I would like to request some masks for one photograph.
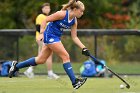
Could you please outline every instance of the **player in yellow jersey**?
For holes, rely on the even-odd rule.
[[[41,9],[40,13],[41,12],[36,18],[36,41],[38,45],[38,55],[40,53],[43,43],[42,41],[38,41],[37,39],[40,33],[40,26],[45,18],[49,15],[51,9],[50,8],[50,4],[48,3],[44,3],[41,7],[40,11]],[[57,79],[60,77],[54,73],[52,69],[52,55],[54,54],[51,54],[48,59],[47,59],[45,63],[47,67],[48,73],[48,77],[52,79]],[[33,66],[32,66],[28,68],[24,73],[27,77],[32,78],[34,77],[33,68]]]

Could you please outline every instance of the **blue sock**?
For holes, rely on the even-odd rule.
[[[17,69],[18,69],[31,66],[36,66],[37,64],[35,62],[35,57],[33,57],[29,59],[22,62],[20,62],[16,65]]]
[[[63,68],[64,68],[72,83],[73,85],[75,82],[75,80],[76,78],[72,69],[71,63],[69,62],[63,64]]]

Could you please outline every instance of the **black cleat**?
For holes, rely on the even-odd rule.
[[[79,77],[80,78],[76,78],[76,82],[77,83],[73,84],[73,88],[76,89],[80,88],[80,87],[86,82],[87,78],[83,78]]]
[[[14,74],[17,70],[16,68],[17,62],[18,61],[13,61],[11,67],[9,71],[9,76],[8,74],[9,78],[12,78]]]

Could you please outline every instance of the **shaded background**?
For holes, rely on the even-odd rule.
[[[140,27],[140,0],[91,0],[89,1],[85,0],[81,0],[85,5],[86,10],[85,11],[83,16],[78,21],[78,28],[83,29],[139,29]],[[53,13],[61,9],[61,5],[67,2],[69,0],[30,0],[32,1],[26,0],[0,0],[0,29],[35,29],[35,19],[38,14],[38,11],[41,5],[46,2],[50,2],[51,6],[51,13]],[[98,57],[107,61],[108,64],[119,64],[123,63],[127,64],[128,63],[130,67],[132,63],[136,63],[136,66],[140,64],[140,37],[135,35],[133,36],[102,36],[98,37]],[[0,36],[0,59],[3,60],[15,60],[16,58],[16,37],[12,36]],[[33,36],[22,36],[19,41],[20,53],[20,61],[24,60],[30,57],[38,55],[37,54],[37,45],[35,41],[35,37]],[[63,36],[62,38],[62,42],[63,42],[67,50],[70,54],[73,62],[82,62],[88,59],[85,57],[81,54],[81,49],[80,49],[74,44],[73,43],[70,37],[71,36]],[[80,37],[81,41],[90,49],[93,54],[94,52],[94,37],[92,36],[84,36]],[[54,58],[54,62],[58,63],[62,61],[55,55]]]

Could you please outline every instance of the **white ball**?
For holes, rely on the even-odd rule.
[[[128,78],[128,76],[126,75],[124,75],[124,78]]]
[[[120,89],[124,89],[125,87],[122,83],[120,86]]]

